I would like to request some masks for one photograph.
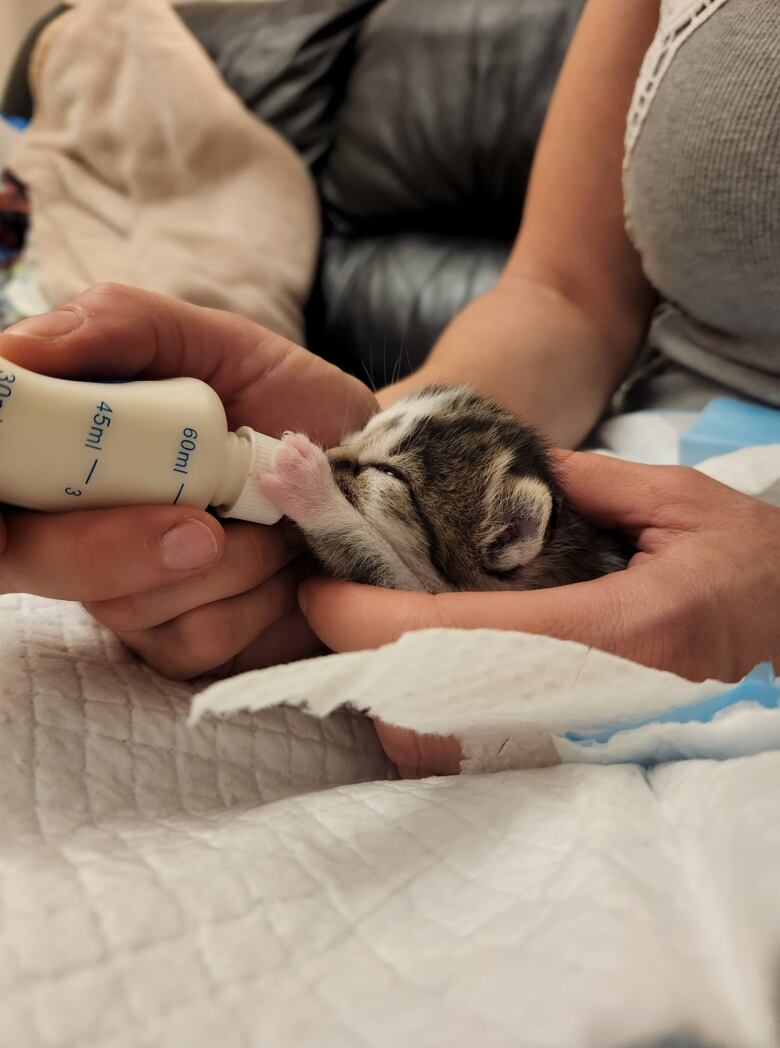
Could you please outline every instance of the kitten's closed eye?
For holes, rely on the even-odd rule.
[[[408,478],[397,468],[387,463],[377,462],[361,462],[357,460],[339,459],[331,459],[331,467],[334,473],[346,472],[355,477],[368,470],[373,470],[394,478],[408,484]]]
[[[409,483],[408,478],[397,468],[386,463],[365,463],[360,465],[362,469],[372,469],[394,478],[405,484]]]

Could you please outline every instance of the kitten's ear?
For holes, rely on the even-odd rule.
[[[536,478],[510,476],[505,478],[490,507],[489,515],[491,526],[482,545],[482,561],[486,570],[494,572],[510,572],[532,561],[541,551],[553,508],[553,496],[548,486]]]

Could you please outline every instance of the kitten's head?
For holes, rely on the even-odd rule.
[[[547,542],[554,530],[562,496],[543,443],[536,433],[494,405],[464,388],[431,387],[409,396],[373,418],[364,429],[327,453],[339,491],[393,548],[423,589],[433,592],[457,589],[482,590],[530,588],[551,583],[538,581]]]

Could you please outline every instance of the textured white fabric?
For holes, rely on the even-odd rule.
[[[189,689],[166,683],[127,657],[76,608],[26,597],[0,600],[4,658],[0,776],[0,1043],[5,1048],[266,1048],[386,1048],[477,1044],[486,1048],[624,1048],[683,1033],[729,1048],[769,1048],[779,1042],[772,1007],[780,925],[775,875],[780,861],[780,753],[720,763],[688,762],[645,774],[633,767],[589,768],[578,766],[404,783],[385,781],[322,790],[341,779],[384,774],[384,764],[358,722],[317,724],[294,712],[204,725],[191,735],[183,724]]]

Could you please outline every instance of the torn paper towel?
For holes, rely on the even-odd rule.
[[[194,698],[190,722],[195,723],[205,714],[227,715],[241,711],[258,711],[285,702],[320,718],[347,704],[389,723],[429,734],[458,736],[464,747],[463,771],[479,771],[552,765],[560,761],[551,736],[571,730],[592,731],[643,715],[710,698],[731,687],[715,680],[698,684],[574,642],[510,631],[437,629],[410,633],[379,650],[320,657],[304,662],[252,672],[215,684]]]

